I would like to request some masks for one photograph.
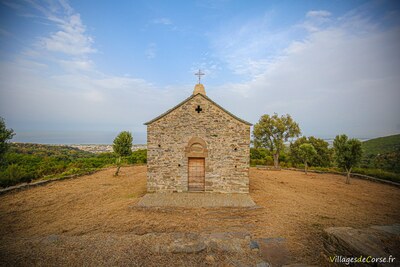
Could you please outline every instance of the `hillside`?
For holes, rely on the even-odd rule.
[[[93,155],[92,153],[78,149],[73,147],[62,145],[49,145],[29,143],[11,143],[10,152],[15,153],[29,155],[34,155],[42,157],[49,156],[53,156],[61,158],[83,158],[92,157]]]
[[[5,156],[5,160],[6,164],[0,165],[0,187],[6,187],[25,182],[30,182],[37,179],[58,178],[73,175],[78,175],[92,172],[99,169],[115,164],[117,156],[113,153],[104,153],[96,154],[81,150],[77,148],[61,145],[48,145],[24,143],[12,143],[10,149]],[[137,150],[128,157],[124,158],[123,163],[127,164],[146,163],[146,150]]]
[[[389,153],[400,149],[400,134],[396,135],[389,136],[376,138],[375,139],[371,139],[362,143],[365,155],[373,155]]]

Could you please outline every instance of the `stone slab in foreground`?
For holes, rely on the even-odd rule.
[[[192,208],[211,207],[255,207],[256,204],[254,202],[248,194],[228,194],[206,193],[149,193],[143,196],[136,206],[141,207],[188,207]]]
[[[356,263],[357,266],[400,266],[400,224],[393,224],[395,225],[381,226],[372,226],[368,228],[359,229],[355,229],[351,227],[333,227],[325,229],[324,234],[325,240],[324,238],[325,257],[332,266],[344,266],[344,263],[332,262],[334,257],[359,257],[361,256],[366,258],[370,257],[370,262]],[[389,263],[384,263],[380,262],[376,263],[371,262],[372,258],[395,258],[393,262]],[[350,264],[350,266],[354,266],[354,264]]]

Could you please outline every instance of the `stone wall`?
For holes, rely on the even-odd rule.
[[[205,158],[205,192],[237,193],[249,193],[249,182],[248,177],[249,165],[250,126],[236,119],[214,104],[201,94],[197,94],[185,103],[166,115],[148,124],[147,132],[148,148],[148,175],[147,186],[148,192],[183,192],[188,190],[188,157],[191,153],[189,144],[194,136],[204,141],[206,146],[202,152],[201,146],[196,147],[195,153],[202,153]],[[203,110],[199,113],[195,110],[199,105]]]

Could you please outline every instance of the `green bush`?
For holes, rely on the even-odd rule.
[[[379,169],[370,169],[358,168],[354,168],[353,173],[357,173],[374,177],[395,182],[400,182],[400,174],[386,171]]]
[[[146,149],[142,149],[142,150],[133,151],[131,155],[127,157],[127,160],[129,164],[142,164],[147,163],[147,151]]]
[[[32,179],[24,170],[22,167],[17,164],[12,164],[7,166],[7,167],[4,171],[0,172],[0,186],[4,187],[14,185],[17,183],[26,182],[30,182]]]
[[[256,148],[252,147],[251,149],[250,147],[250,159],[263,159],[267,156],[271,154],[267,149],[263,148]]]

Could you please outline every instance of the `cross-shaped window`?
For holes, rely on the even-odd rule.
[[[200,106],[199,104],[195,110],[195,112],[196,110],[198,114],[199,113],[203,110],[202,109]]]

